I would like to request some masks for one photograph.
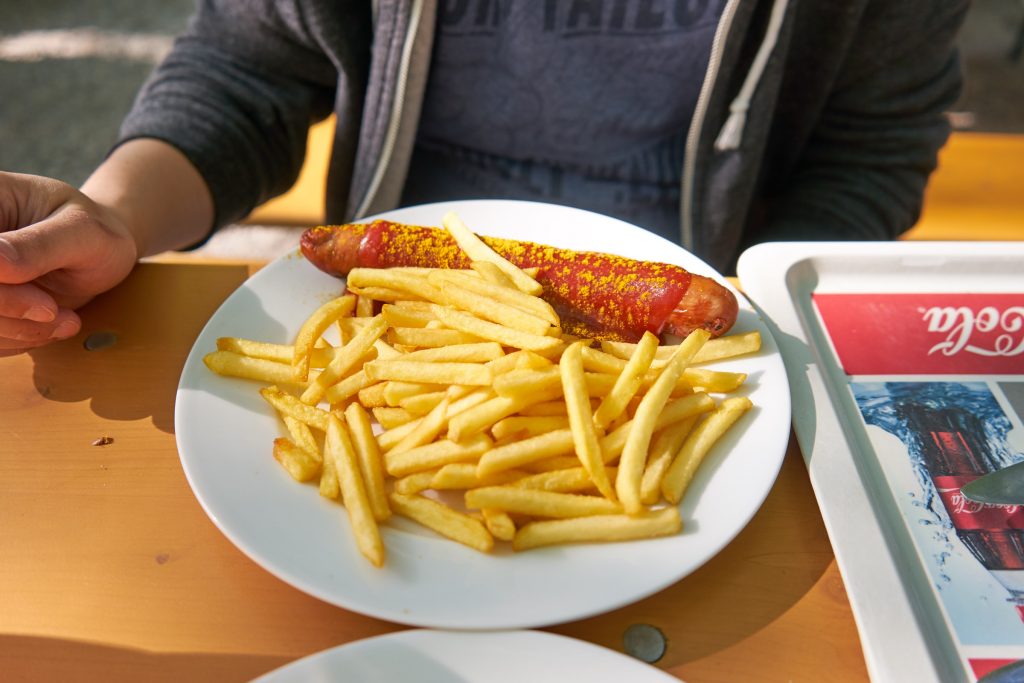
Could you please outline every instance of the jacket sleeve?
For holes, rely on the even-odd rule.
[[[308,127],[331,112],[338,81],[338,69],[321,48],[324,18],[316,16],[316,4],[296,0],[201,0],[184,34],[177,38],[170,54],[159,64],[142,88],[121,128],[118,144],[134,138],[146,137],[160,139],[183,151],[204,178],[214,199],[216,227],[240,218],[263,201],[287,190],[296,179],[304,158]]]
[[[919,216],[928,177],[937,165],[937,154],[948,138],[949,127],[945,112],[957,101],[961,87],[960,65],[954,42],[968,5],[962,1],[895,2],[884,0],[868,4],[821,116],[784,191],[771,200],[756,240],[891,240],[912,226]]]

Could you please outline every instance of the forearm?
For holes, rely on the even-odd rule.
[[[239,221],[255,207],[286,190],[294,183],[304,159],[309,124],[326,116],[332,109],[339,72],[319,47],[317,37],[308,32],[307,15],[324,3],[293,0],[201,0],[187,31],[175,41],[174,48],[148,78],[121,126],[120,140],[152,139],[165,141],[181,152],[198,172],[213,199],[213,218],[204,230]]]
[[[201,241],[213,227],[214,208],[212,197],[205,181],[188,159],[174,147],[159,140],[140,138],[123,143],[98,167],[81,188],[82,192],[117,215],[134,237],[140,257],[174,249],[180,249]]]

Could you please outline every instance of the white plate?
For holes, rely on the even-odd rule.
[[[417,626],[466,629],[530,628],[573,620],[612,610],[653,594],[693,572],[733,539],[759,508],[778,474],[790,434],[789,392],[784,366],[768,331],[743,297],[736,331],[761,330],[764,349],[755,356],[721,363],[719,367],[749,372],[748,386],[744,390],[756,407],[705,461],[681,505],[685,530],[677,536],[641,542],[553,547],[515,554],[503,549],[487,556],[397,520],[385,527],[386,567],[377,570],[357,553],[341,506],[321,500],[313,486],[295,484],[270,455],[271,444],[282,429],[252,383],[213,375],[201,362],[220,336],[238,336],[290,344],[304,318],[319,304],[342,289],[340,281],[321,272],[296,254],[274,261],[251,278],[226,300],[201,332],[185,364],[177,395],[175,425],[182,466],[198,501],[221,531],[255,562],[284,581],[327,602],[371,616]],[[511,201],[474,201],[430,205],[391,212],[388,217],[409,223],[437,225],[446,211],[456,210],[467,225],[481,233],[537,241],[564,247],[612,252],[640,259],[672,262],[702,274],[717,276],[708,265],[652,233],[611,218],[564,207]]]
[[[349,683],[376,683],[382,681],[415,681],[419,683],[464,683],[468,681],[487,681],[491,683],[560,683],[573,680],[583,680],[595,683],[679,683],[677,679],[652,666],[611,650],[563,636],[537,631],[467,632],[409,630],[357,641],[308,656],[258,678],[254,683],[279,683],[344,680]]]

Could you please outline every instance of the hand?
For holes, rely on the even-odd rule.
[[[62,182],[37,176],[0,172],[0,356],[11,355],[76,335],[81,327],[81,320],[73,310],[122,281],[132,270],[139,254],[138,246],[127,225],[110,209],[92,200],[81,192]]]

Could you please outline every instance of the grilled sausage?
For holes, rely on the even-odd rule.
[[[538,268],[537,280],[544,288],[542,296],[557,310],[565,332],[597,339],[637,341],[645,331],[684,337],[698,327],[718,336],[729,330],[735,322],[739,304],[730,290],[713,280],[670,264],[640,261],[598,252],[580,252],[527,242],[482,236],[484,243],[520,268]],[[470,260],[446,230],[403,225],[381,220],[368,224],[311,227],[301,238],[301,251],[308,260],[323,271],[342,278],[354,267],[382,268],[404,266],[469,269]]]

